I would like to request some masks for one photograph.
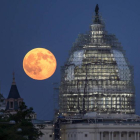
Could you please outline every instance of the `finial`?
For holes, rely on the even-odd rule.
[[[99,24],[101,23],[99,15],[99,8],[98,3],[95,8],[95,16],[94,23]]]
[[[96,16],[97,16],[99,12],[99,8],[98,3],[95,8],[95,10]]]
[[[15,82],[15,73],[13,71],[13,80],[12,85],[13,85],[17,84]]]

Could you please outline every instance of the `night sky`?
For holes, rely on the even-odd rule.
[[[12,76],[13,70],[15,73],[16,83],[21,96],[24,100],[28,107],[33,107],[37,114],[37,118],[40,119],[51,120],[53,117],[53,82],[60,82],[61,67],[67,59],[70,50],[77,37],[81,33],[85,33],[89,30],[89,26],[92,22],[92,20],[94,13],[94,9],[97,3],[99,4],[100,12],[105,22],[107,31],[112,34],[115,34],[119,41],[122,45],[124,50],[126,50],[126,55],[130,63],[130,64],[134,66],[134,80],[136,91],[136,114],[140,115],[140,46],[140,0],[118,0],[116,1],[110,0],[45,0],[0,0],[0,66],[0,80],[1,92],[6,99],[9,93],[12,81]],[[40,81],[34,80],[28,77],[25,73],[22,66],[22,62],[24,57],[27,52],[34,48],[38,48],[39,47],[46,48],[52,52],[55,56],[57,60],[57,67],[56,71],[53,76],[46,80]]]

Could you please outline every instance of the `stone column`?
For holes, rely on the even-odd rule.
[[[82,138],[83,136],[81,131],[80,131],[78,136],[78,140],[82,140]],[[70,136],[71,136],[71,135],[70,134]],[[71,139],[71,138],[70,137],[70,139]]]
[[[111,109],[112,109],[113,99],[112,98],[113,98],[111,94]]]
[[[119,132],[119,140],[121,140],[121,132]]]
[[[110,131],[109,133],[109,140],[110,140]]]
[[[96,131],[95,134],[95,140],[101,140],[100,134],[101,133]]]
[[[99,132],[101,133],[100,138],[100,140],[103,140],[103,132]]]
[[[129,132],[127,132],[127,140],[128,140],[128,136]]]
[[[80,135],[79,130],[76,135],[76,139],[79,140],[79,133]]]
[[[112,140],[113,140],[114,136],[113,137],[114,132],[112,132]]]
[[[115,108],[117,108],[117,95],[116,97],[116,101]]]
[[[138,140],[139,140],[139,131],[138,133]]]
[[[135,138],[135,140],[136,140],[136,132],[134,132]]]

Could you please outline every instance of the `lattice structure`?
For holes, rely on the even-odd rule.
[[[59,83],[53,83],[53,87],[54,93],[53,93],[54,107],[54,116],[55,118],[58,114],[59,110],[59,94],[58,96],[59,92]]]
[[[59,94],[60,112],[68,114],[73,114],[89,112],[110,113],[128,113],[132,114],[135,113],[135,97],[133,81],[133,68],[126,59],[125,54],[123,50],[121,45],[116,38],[115,35],[110,34],[109,35],[105,29],[105,24],[96,10],[96,14],[93,23],[90,27],[90,32],[87,34],[80,34],[78,38],[74,44],[71,50],[70,55],[67,61],[63,67],[62,66],[61,82]]]

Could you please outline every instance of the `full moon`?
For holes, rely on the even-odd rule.
[[[51,52],[48,50],[44,48],[37,48],[33,49],[26,54],[23,60],[23,68],[26,74],[33,79],[38,80],[43,80],[48,78],[52,76],[54,73],[56,69],[56,65],[57,65],[56,59],[52,52]]]

